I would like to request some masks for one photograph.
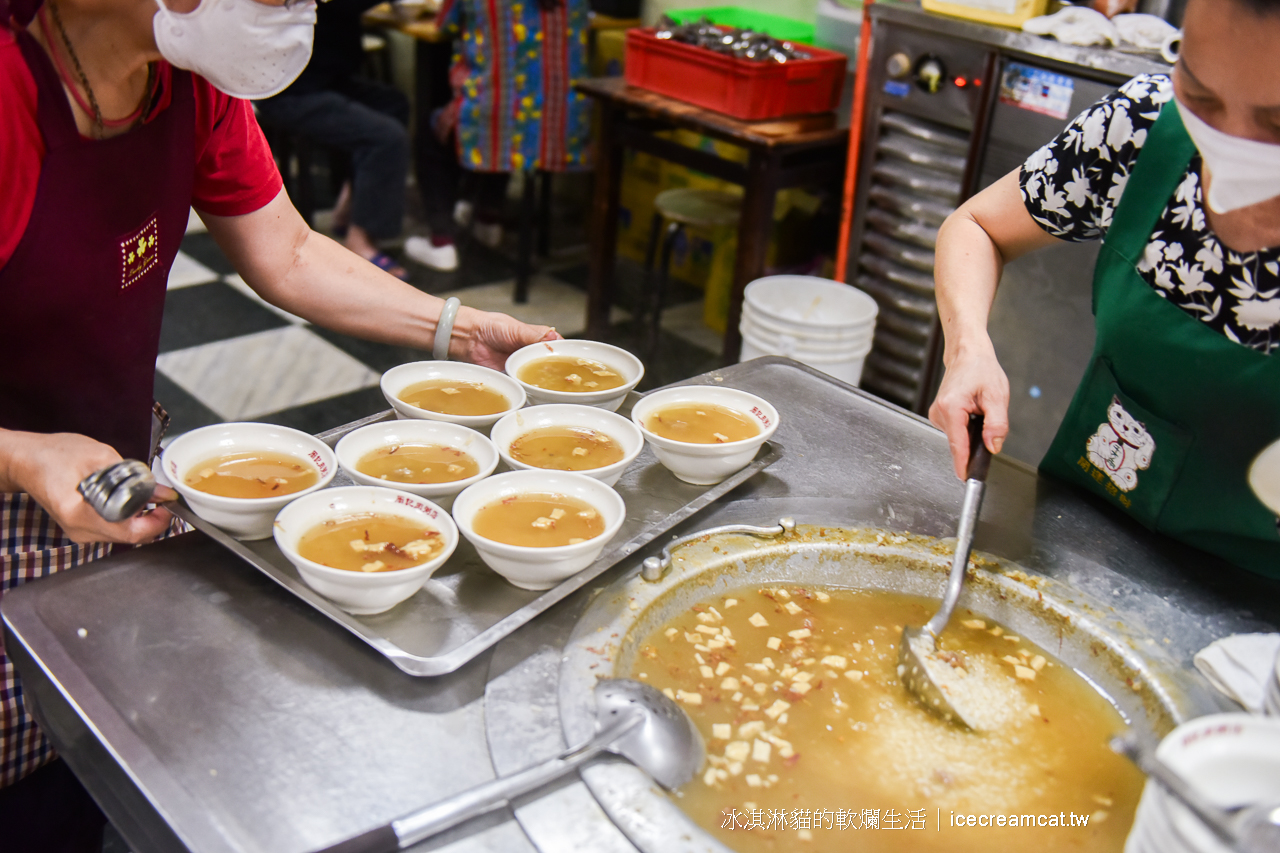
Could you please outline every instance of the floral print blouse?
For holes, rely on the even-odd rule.
[[[1246,254],[1225,248],[1207,224],[1199,177],[1201,158],[1193,156],[1186,173],[1159,218],[1137,268],[1143,279],[1160,295],[1235,342],[1267,354],[1280,344],[1280,246]],[[1166,75],[1141,75],[1083,112],[1057,137],[1033,154],[1023,165],[1020,175],[1021,193],[1028,212],[1050,235],[1075,242],[1104,238],[1142,146],[1163,105],[1173,98],[1172,80]]]

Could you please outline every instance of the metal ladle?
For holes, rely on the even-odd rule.
[[[631,679],[600,680],[594,691],[597,708],[597,732],[590,740],[549,760],[483,784],[399,818],[387,825],[328,849],[332,853],[373,853],[407,848],[423,840],[504,805],[564,775],[605,751],[625,757],[669,790],[689,782],[703,764],[705,753],[702,737],[682,709],[658,690]]]
[[[936,649],[937,637],[948,624],[961,593],[983,498],[991,456],[982,439],[984,420],[982,414],[972,414],[968,422],[969,452],[964,498],[960,517],[955,551],[945,594],[940,609],[922,628],[904,627],[899,646],[898,675],[905,687],[929,709],[949,721],[955,721],[968,728],[975,728],[961,711],[954,707],[944,692],[931,677],[925,664],[913,646],[912,639],[921,638],[928,643],[930,653]]]
[[[1110,746],[1113,751],[1128,758],[1196,816],[1219,840],[1238,853],[1274,853],[1280,849],[1280,802],[1263,802],[1232,810],[1225,809],[1212,802],[1142,744],[1134,732],[1130,731],[1111,739]]]

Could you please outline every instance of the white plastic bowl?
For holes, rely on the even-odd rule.
[[[281,508],[292,501],[323,488],[332,480],[338,469],[336,457],[327,445],[309,434],[286,427],[259,423],[227,423],[196,429],[179,436],[168,445],[161,458],[161,466],[166,477],[197,515],[242,541],[271,537],[273,520]],[[276,497],[247,499],[218,496],[193,488],[184,482],[190,468],[221,454],[250,451],[278,452],[307,461],[320,472],[319,482],[306,489]]]
[[[652,447],[659,461],[681,480],[698,485],[712,485],[720,482],[750,463],[763,443],[773,435],[779,422],[778,412],[770,403],[755,395],[734,388],[698,385],[688,385],[652,392],[644,396],[632,409],[632,420]],[[645,427],[644,420],[656,410],[679,403],[702,403],[717,404],[734,410],[757,421],[761,430],[756,436],[738,441],[713,444],[703,444],[677,441],[656,435]]]
[[[615,412],[644,376],[644,365],[637,357],[623,349],[601,342],[586,340],[558,340],[533,344],[514,352],[508,359],[505,366],[506,371],[525,391],[530,402],[535,405],[561,403],[584,405]],[[604,391],[588,392],[566,392],[549,390],[521,381],[518,376],[519,370],[530,362],[551,355],[573,356],[600,362],[619,372],[626,381],[622,386]]]
[[[631,421],[613,412],[593,407],[567,404],[549,404],[519,410],[504,417],[492,427],[491,437],[497,452],[508,466],[516,470],[547,470],[515,460],[510,453],[511,444],[521,436],[535,430],[552,427],[573,427],[594,429],[607,435],[620,444],[624,454],[623,459],[611,465],[577,472],[594,478],[612,487],[644,448],[644,437]]]
[[[535,470],[520,470],[492,476],[466,489],[454,501],[453,516],[461,534],[473,544],[480,557],[489,567],[515,585],[529,590],[545,590],[591,565],[619,530],[626,515],[624,501],[613,489],[597,480],[578,473]],[[602,514],[606,526],[602,534],[582,543],[552,547],[532,547],[512,545],[491,540],[476,534],[471,523],[478,511],[496,501],[528,493],[557,493],[584,500]]]
[[[380,385],[384,396],[400,418],[414,420],[428,420],[457,424],[481,430],[490,426],[506,414],[522,407],[526,401],[525,391],[518,382],[501,372],[477,365],[444,361],[425,361],[401,364],[382,374]],[[445,379],[482,383],[505,396],[509,404],[504,411],[492,414],[471,416],[453,415],[423,409],[404,402],[399,396],[408,386],[434,379]]]
[[[435,504],[407,492],[372,486],[351,486],[330,489],[309,495],[286,506],[275,519],[274,534],[277,545],[310,587],[348,612],[359,615],[377,614],[387,610],[416,593],[437,569],[445,563],[458,546],[458,531],[448,513]],[[307,532],[326,521],[354,513],[374,513],[404,518],[439,531],[444,540],[444,549],[440,555],[425,563],[400,570],[368,573],[335,569],[301,557],[297,551],[298,543]]]
[[[392,488],[436,501],[447,509],[452,497],[467,487],[493,473],[500,458],[491,440],[474,430],[457,424],[425,420],[399,420],[372,424],[353,431],[341,439],[334,449],[339,465],[356,484]],[[425,484],[404,483],[381,479],[359,472],[355,467],[366,454],[393,444],[431,444],[459,448],[473,457],[479,466],[479,473],[469,478],[445,483]]]

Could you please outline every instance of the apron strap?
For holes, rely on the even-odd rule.
[[[1115,212],[1104,245],[1135,265],[1144,252],[1159,218],[1196,152],[1195,146],[1186,131],[1174,101],[1170,100],[1163,107],[1140,152]]]
[[[45,140],[47,150],[77,143],[81,138],[61,79],[48,56],[36,40],[24,29],[14,31],[20,47],[37,87],[38,98],[37,105],[38,122]]]

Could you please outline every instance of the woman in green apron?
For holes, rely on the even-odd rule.
[[[1276,516],[1254,497],[1247,483],[1247,466],[1264,447],[1280,438],[1280,363],[1271,354],[1280,344],[1280,75],[1274,70],[1275,47],[1280,44],[1280,0],[1189,0],[1181,58],[1171,77],[1139,76],[1086,112],[1016,171],[969,200],[942,226],[937,245],[937,297],[946,339],[946,373],[929,417],[948,434],[958,473],[968,455],[966,421],[970,412],[985,413],[984,443],[998,453],[1008,429],[1009,385],[985,330],[1003,263],[1059,240],[1104,239],[1092,287],[1097,336],[1093,358],[1040,470],[1091,491],[1148,527],[1263,574],[1280,578],[1280,538]]]

